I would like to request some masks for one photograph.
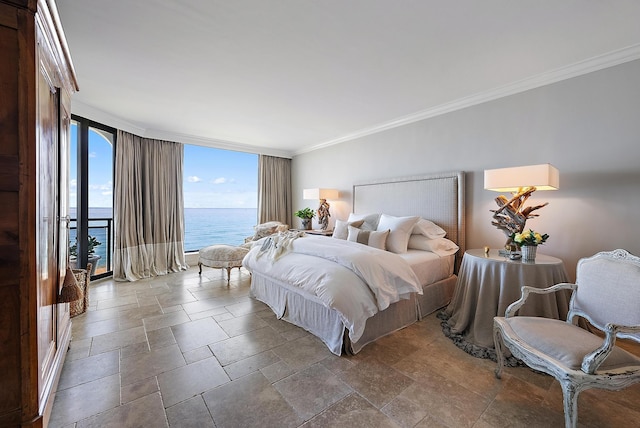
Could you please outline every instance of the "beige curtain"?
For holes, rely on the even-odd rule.
[[[122,131],[118,131],[116,158],[114,207],[114,279],[132,281],[187,269],[184,254],[183,151],[182,144],[139,137]]]
[[[292,227],[292,197],[291,174],[291,159],[260,155],[258,169],[258,219],[260,224],[269,221],[279,221]]]

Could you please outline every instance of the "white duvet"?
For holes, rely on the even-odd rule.
[[[243,266],[249,270],[254,271],[312,294],[321,300],[323,304],[339,313],[352,341],[356,343],[363,333],[367,319],[395,302],[409,297],[411,293],[422,293],[418,278],[406,261],[396,254],[352,242],[332,238],[313,236],[306,236],[294,240],[287,254],[274,261],[267,257],[256,257],[260,250],[260,245],[254,246],[244,259]]]

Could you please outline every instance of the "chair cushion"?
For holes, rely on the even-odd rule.
[[[546,355],[556,360],[565,366],[573,370],[581,370],[581,366],[584,356],[598,348],[603,344],[604,339],[588,332],[581,328],[560,320],[537,317],[516,316],[510,318],[496,317],[495,321],[502,325],[505,336],[517,338]],[[636,366],[640,368],[640,358],[616,346],[596,372],[612,370],[623,367]]]
[[[248,253],[249,249],[242,247],[220,244],[206,247],[199,251],[199,263],[209,267],[217,268],[240,267],[244,256]]]

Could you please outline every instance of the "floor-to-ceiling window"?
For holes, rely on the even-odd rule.
[[[113,210],[113,166],[116,130],[98,123],[73,115],[71,131],[70,164],[70,180],[69,185],[71,222],[70,227],[70,251],[72,265],[86,266],[87,261],[93,264],[93,277],[102,277],[112,274]]]
[[[208,245],[221,244],[239,245],[244,242],[244,238],[253,235],[257,217],[258,155],[253,154],[193,145],[184,145],[184,196],[185,218],[185,251],[195,251]]]

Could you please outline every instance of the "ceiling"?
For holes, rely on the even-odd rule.
[[[640,1],[634,0],[142,0],[56,0],[81,89],[73,98],[73,113],[144,136],[276,155],[289,156],[607,67],[640,58]]]

